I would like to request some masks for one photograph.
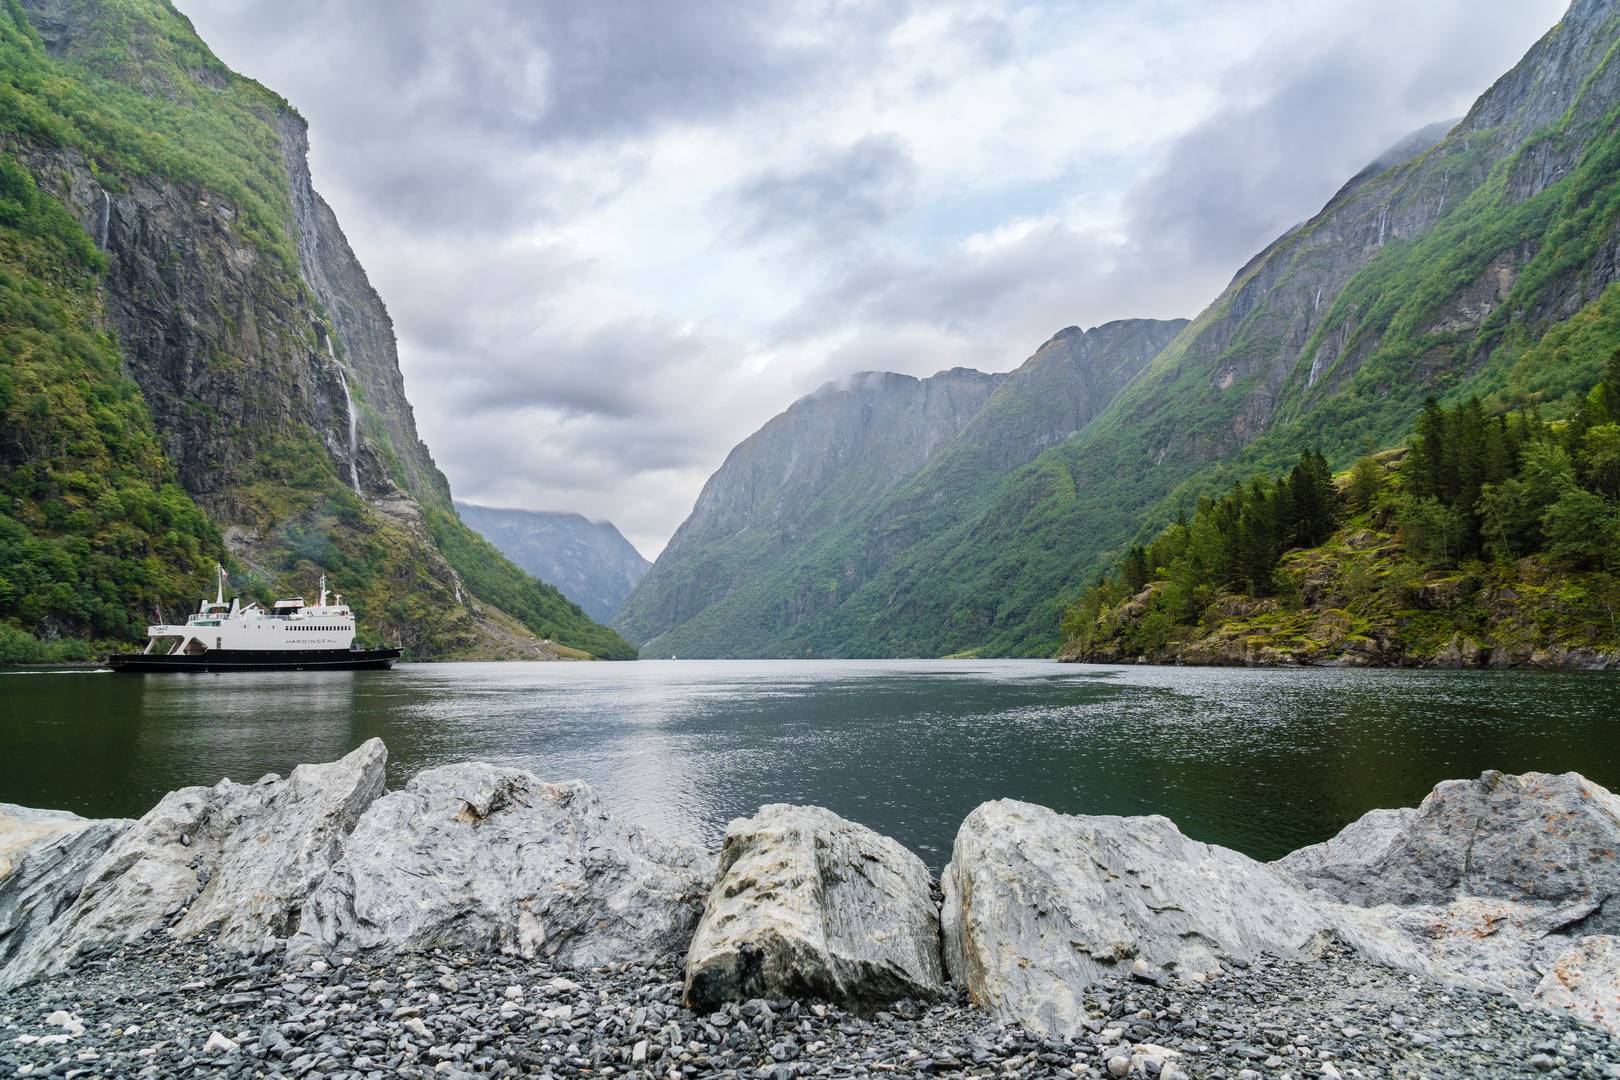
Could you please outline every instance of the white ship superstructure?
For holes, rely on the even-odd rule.
[[[302,596],[277,600],[267,609],[254,600],[244,605],[239,598],[225,599],[226,572],[220,567],[215,599],[203,601],[183,624],[158,623],[147,627],[148,641],[142,653],[109,658],[114,667],[125,670],[185,669],[190,670],[225,670],[253,668],[384,667],[400,656],[396,649],[354,649],[356,620],[340,593],[329,597],[325,576],[321,577],[317,603],[308,604]]]

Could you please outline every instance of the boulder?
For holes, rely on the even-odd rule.
[[[633,961],[674,961],[684,953],[700,915],[714,860],[696,846],[654,836],[609,814],[599,798],[584,783],[545,783],[523,770],[466,762],[423,771],[402,790],[380,798],[363,814],[342,856],[311,894],[289,949],[296,954],[329,954],[380,948],[498,950],[578,968]]]
[[[308,890],[324,874],[365,807],[383,791],[386,749],[374,738],[336,763],[297,766],[288,780],[269,775],[251,786],[224,780],[211,787],[190,787],[169,793],[152,810],[118,836],[86,872],[77,895],[48,926],[22,943],[0,977],[2,987],[64,970],[76,956],[99,947],[132,940],[153,929],[166,926],[181,937],[216,929],[221,946],[246,950],[257,948],[267,937],[289,934]]]
[[[1366,907],[1381,905],[1440,905],[1462,896],[1566,906],[1575,918],[1586,920],[1585,932],[1620,932],[1620,798],[1576,773],[1507,775],[1490,770],[1474,781],[1447,781],[1436,786],[1417,808],[1371,811],[1326,842],[1297,850],[1272,865],[1306,886],[1345,903]]]
[[[60,834],[77,832],[92,821],[68,811],[32,808],[0,802],[0,880],[4,880],[9,874],[17,858],[26,850],[38,842]]]
[[[1592,935],[1579,939],[1555,958],[1531,997],[1533,1002],[1546,1009],[1571,1015],[1587,1023],[1600,1025],[1620,1037],[1620,938],[1613,935]]]
[[[1576,773],[1507,775],[1491,770],[1475,780],[1442,782],[1415,808],[1371,811],[1329,840],[1294,852],[1272,865],[1308,890],[1343,939],[1375,960],[1455,984],[1507,993],[1521,1000],[1557,1001],[1580,1016],[1594,1011],[1575,997],[1602,982],[1591,974],[1602,951],[1584,943],[1620,932],[1620,798]],[[1547,982],[1557,970],[1565,973],[1568,981]]]
[[[686,959],[686,995],[689,1006],[707,1011],[726,1001],[755,998],[820,997],[857,1009],[908,997],[929,999],[944,993],[937,908],[929,872],[921,860],[897,842],[821,807],[772,804],[728,826],[714,884]]]
[[[1330,938],[1330,926],[1300,890],[1275,871],[1236,852],[1188,839],[1165,817],[1068,816],[1027,803],[1003,800],[979,805],[961,825],[943,880],[942,928],[947,972],[975,1001],[1002,1018],[1048,1034],[1069,1034],[1088,1018],[1083,1005],[1084,990],[1092,984],[1135,972],[1146,978],[1173,976],[1195,980],[1218,971],[1221,955],[1248,959],[1262,952],[1295,957],[1317,956]]]
[[[216,928],[220,946],[238,950],[255,948],[268,934],[283,938],[295,929],[298,913],[306,897],[339,857],[345,840],[365,811],[384,792],[387,751],[381,740],[374,737],[336,763],[298,765],[285,781],[269,778],[250,788],[244,797],[226,801],[209,820],[209,832],[220,837],[217,857],[213,859],[205,885],[174,932],[183,937]]]
[[[126,819],[87,819],[63,811],[42,811],[0,803],[0,979],[25,943],[39,934],[76,899],[92,865],[133,822]]]

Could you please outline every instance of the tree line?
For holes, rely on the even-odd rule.
[[[1148,542],[1130,547],[1113,571],[1084,592],[1065,614],[1063,631],[1069,641],[1090,641],[1102,616],[1156,586],[1133,613],[1153,640],[1175,625],[1195,625],[1221,593],[1260,597],[1292,593],[1298,586],[1277,568],[1286,551],[1320,545],[1349,519],[1365,515],[1369,524],[1395,530],[1410,560],[1422,569],[1446,568],[1479,559],[1506,562],[1538,554],[1562,570],[1620,572],[1620,353],[1610,358],[1604,376],[1567,419],[1549,423],[1534,408],[1492,415],[1476,397],[1447,408],[1431,397],[1423,406],[1404,454],[1363,455],[1339,485],[1318,450],[1306,449],[1285,476],[1239,482],[1219,498],[1206,495]]]

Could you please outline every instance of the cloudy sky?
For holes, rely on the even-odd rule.
[[[575,511],[613,521],[652,558],[731,446],[806,391],[859,369],[925,374],[956,365],[1008,370],[1059,328],[1132,316],[1194,316],[1253,252],[1322,204],[1348,176],[1410,130],[1458,114],[1562,14],[1563,0],[1076,0],[1069,2],[770,0],[390,0],[177,0],[224,61],[284,94],[310,120],[313,174],[393,313],[418,426],[460,498],[501,506]]]

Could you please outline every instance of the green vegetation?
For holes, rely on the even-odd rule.
[[[1563,325],[1556,314],[1591,287],[1607,283],[1602,245],[1620,226],[1620,111],[1612,97],[1613,42],[1620,17],[1610,16],[1586,44],[1557,61],[1588,73],[1552,123],[1522,140],[1513,124],[1548,91],[1542,79],[1503,80],[1491,93],[1530,97],[1492,103],[1498,127],[1459,130],[1424,155],[1364,183],[1254,259],[1231,285],[1105,412],[1071,439],[953,507],[946,523],[919,536],[821,624],[804,629],[839,651],[942,655],[970,647],[1001,655],[1051,654],[1061,646],[1061,613],[1130,545],[1155,535],[1185,508],[1255,475],[1276,475],[1314,445],[1335,469],[1348,466],[1367,445],[1391,445],[1404,438],[1430,395],[1451,405],[1478,396],[1487,406],[1540,404],[1549,418],[1567,414],[1570,394],[1594,379],[1617,344],[1617,285]],[[1421,207],[1444,208],[1434,228],[1394,237],[1366,256],[1384,221],[1412,220]],[[1526,179],[1545,175],[1537,163],[1550,151],[1571,164],[1540,187]],[[1312,300],[1342,272],[1350,284],[1317,312]]]
[[[428,522],[366,504],[350,491],[311,420],[310,359],[322,351],[316,328],[326,317],[301,278],[281,125],[301,123],[281,98],[221,65],[168,0],[98,0],[55,7],[56,53],[49,53],[19,0],[0,7],[0,612],[0,661],[71,659],[138,636],[159,605],[171,617],[195,604],[216,561],[226,561],[243,591],[263,597],[311,589],[322,572],[344,590],[374,640],[404,640],[416,656],[529,655],[524,629],[555,639],[568,654],[628,655],[630,647],[555,592],[486,550],[451,517],[447,493],[418,490]],[[136,368],[149,392],[171,395],[168,437],[216,448],[218,461],[199,500],[233,530],[242,561],[227,560],[219,529],[177,483],[140,390],[124,373],[118,343],[105,331],[104,290],[128,287],[123,274],[101,281],[105,259],[55,193],[81,198],[87,181],[111,193],[137,191],[177,211],[176,235],[193,223],[208,233],[185,260],[176,250],[119,250],[124,269],[158,266],[138,284],[142,308],[166,301],[143,325],[152,338],[197,348],[205,374],[184,385]],[[356,384],[368,436],[396,477],[404,479],[386,425],[373,419]],[[232,258],[232,297],[176,284],[213,273],[224,257]],[[437,545],[476,597],[459,597]]]
[[[427,511],[429,523],[441,551],[476,595],[500,607],[541,638],[562,642],[601,659],[623,660],[636,658],[636,649],[617,633],[590,620],[578,605],[566,598],[559,590],[526,574],[498,552],[487,540],[472,531],[452,512],[431,506]]]
[[[1308,453],[1285,481],[1240,484],[1220,500],[1203,499],[1190,521],[1178,521],[1145,545],[1133,546],[1113,573],[1081,595],[1065,614],[1066,652],[1076,656],[1217,659],[1320,659],[1352,640],[1379,641],[1378,660],[1430,661],[1464,635],[1474,648],[1510,638],[1521,652],[1561,648],[1612,649],[1620,638],[1620,350],[1614,351],[1604,377],[1561,423],[1548,423],[1531,410],[1492,415],[1474,398],[1447,409],[1430,399],[1415,425],[1407,453],[1361,458],[1324,504],[1298,498],[1302,483],[1315,490],[1316,464]],[[1324,547],[1319,541],[1340,524],[1345,527]]]
[[[161,177],[219,195],[237,210],[232,223],[297,279],[297,259],[289,236],[288,185],[279,142],[270,120],[279,112],[292,112],[285,101],[256,83],[232,74],[195,34],[189,22],[164,0],[103,0],[67,9],[76,21],[70,54],[57,60],[48,55],[18,0],[7,0],[0,12],[0,130],[21,143],[69,148],[85,154],[105,186],[120,191],[119,175]]]
[[[82,659],[88,648],[63,638],[126,639],[137,635],[157,605],[188,604],[220,552],[220,537],[202,512],[174,482],[140,393],[122,373],[116,345],[98,328],[100,255],[62,205],[37,190],[31,176],[10,158],[0,156],[0,411],[0,613],[0,663]]]

